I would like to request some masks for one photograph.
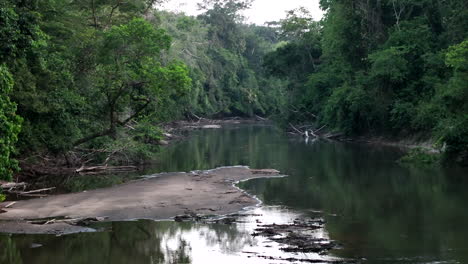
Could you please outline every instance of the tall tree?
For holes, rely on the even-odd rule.
[[[11,73],[11,68],[15,68],[15,64],[17,60],[27,60],[40,40],[41,33],[36,23],[37,15],[33,10],[35,6],[35,2],[19,1],[21,2],[3,1],[0,4],[0,38],[1,42],[0,51],[0,179],[11,180],[13,172],[18,169],[16,160],[13,157],[15,153],[15,144],[18,139],[18,135],[21,129],[21,123],[22,119],[16,113],[16,105],[10,98],[13,91],[14,83],[14,77]]]
[[[95,72],[92,79],[95,84],[91,103],[98,113],[103,113],[107,116],[108,124],[107,128],[78,140],[74,145],[79,145],[99,137],[113,135],[114,137],[118,127],[124,126],[141,115],[151,104],[156,104],[172,93],[188,91],[191,80],[187,77],[187,69],[181,64],[173,64],[166,67],[161,65],[161,52],[170,48],[171,38],[161,29],[157,30],[142,18],[133,20],[126,24],[111,28],[105,35],[100,50]]]

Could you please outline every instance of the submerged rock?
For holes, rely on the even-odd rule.
[[[324,228],[325,220],[321,218],[316,218],[318,219],[304,220],[297,219],[291,224],[286,224],[278,225],[274,224],[266,225],[260,225],[251,236],[261,236],[266,237],[275,242],[286,245],[280,249],[285,252],[306,253],[314,252],[315,253],[324,254],[328,252],[328,251],[337,247],[337,243],[328,239],[314,237],[313,232],[320,229]]]

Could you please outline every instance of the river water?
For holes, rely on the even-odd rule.
[[[241,183],[239,187],[258,197],[264,204],[243,211],[236,224],[156,222],[147,220],[130,222],[102,223],[95,227],[99,232],[61,236],[41,235],[0,235],[0,263],[231,263],[292,263],[283,259],[290,258],[295,263],[308,263],[312,260],[327,262],[339,259],[344,262],[357,263],[468,263],[468,171],[458,168],[424,168],[404,167],[395,162],[403,154],[398,148],[362,144],[319,141],[306,141],[300,138],[290,138],[275,127],[254,125],[224,128],[220,130],[206,130],[195,132],[193,136],[164,150],[160,155],[159,164],[147,172],[204,170],[222,166],[246,165],[252,168],[276,168],[289,177],[269,179],[256,179]],[[311,236],[336,241],[340,246],[324,255],[312,253],[286,253],[281,250],[282,245],[263,237],[251,235],[259,224],[282,224],[309,217],[313,218],[320,217],[326,221],[324,227],[313,232]],[[99,187],[122,181],[121,176],[111,176],[98,179],[94,178],[73,179],[67,182],[72,190]]]

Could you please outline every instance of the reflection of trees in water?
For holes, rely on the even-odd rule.
[[[15,243],[10,236],[6,235],[0,235],[0,263],[10,264],[23,264],[19,250],[17,248]]]
[[[466,188],[468,179],[462,173],[454,171],[422,170],[403,168],[394,163],[399,154],[387,148],[354,144],[328,143],[317,142],[307,145],[302,142],[289,141],[269,127],[245,127],[239,130],[199,131],[199,135],[179,144],[171,146],[161,155],[161,171],[186,171],[196,169],[207,169],[227,165],[248,165],[259,168],[274,168],[292,176],[287,178],[251,181],[241,185],[255,193],[268,204],[284,204],[295,208],[310,209],[322,209],[326,212],[340,214],[339,218],[328,217],[327,230],[332,238],[342,242],[356,241],[348,254],[361,255],[370,254],[367,243],[401,254],[410,250],[415,254],[449,254],[447,248],[454,248],[454,258],[468,261],[468,256],[457,256],[466,245],[464,234],[468,234],[468,212],[464,210],[468,195]],[[244,245],[252,243],[250,236],[233,226],[203,225],[188,223],[179,223],[142,221],[138,222],[112,224],[113,232],[74,235],[58,238],[47,236],[34,239],[30,236],[14,236],[9,247],[1,255],[21,256],[26,263],[143,263],[160,262],[164,263],[191,255],[190,247],[194,242],[184,235],[198,231],[209,246],[219,246],[223,252],[236,252]],[[171,237],[178,243],[168,251],[164,241]],[[30,243],[38,243],[46,245],[34,251],[28,250]],[[402,240],[401,234],[408,236]]]
[[[463,234],[468,234],[468,228],[465,223],[468,219],[468,213],[463,209],[468,198],[468,194],[465,190],[468,183],[468,178],[463,177],[463,172],[452,169],[421,169],[400,167],[395,161],[399,156],[399,152],[386,147],[371,146],[354,144],[328,143],[317,142],[312,145],[298,144],[291,144],[283,160],[279,162],[278,169],[293,176],[282,179],[259,180],[243,183],[241,187],[246,188],[257,194],[267,204],[284,204],[295,208],[308,209],[317,209],[340,215],[340,218],[328,217],[327,229],[335,240],[353,243],[352,247],[344,247],[350,249],[348,254],[370,257],[380,257],[387,252],[396,252],[402,254],[440,256],[448,254],[447,248],[462,249],[466,243]],[[468,256],[460,251],[452,251],[456,259],[468,260]],[[369,245],[374,248],[369,252]]]
[[[98,226],[109,230],[104,232],[77,234],[59,237],[45,235],[35,236],[18,235],[14,236],[0,236],[0,242],[2,246],[0,250],[0,263],[22,263],[21,258],[26,263],[148,263],[191,263],[192,247],[193,243],[202,243],[208,246],[219,246],[223,252],[232,252],[239,251],[243,246],[253,242],[247,232],[239,232],[234,225],[207,225],[192,223],[160,222],[148,221],[139,221],[137,222],[125,222],[103,223]],[[43,244],[41,248],[29,249],[32,243]]]
[[[165,256],[161,246],[161,240],[160,233],[153,229],[152,223],[148,221],[141,221],[137,222],[120,222],[110,223],[112,232],[110,233],[111,239],[109,256],[116,262],[119,263],[143,262],[151,260],[156,260],[160,263],[164,263]]]
[[[170,248],[167,244],[166,247],[166,253],[167,259],[164,263],[173,264],[190,264],[191,262],[191,248],[189,243],[185,240],[178,236],[177,241],[177,247],[176,249]],[[162,263],[164,262],[155,262],[158,263]]]
[[[219,246],[222,253],[231,253],[240,252],[246,245],[250,245],[255,243],[255,239],[250,235],[250,233],[244,230],[240,230],[237,225],[211,225],[208,227],[203,227],[200,233],[204,238],[208,246],[212,247]]]
[[[273,165],[269,161],[280,159],[277,155],[284,152],[274,148],[279,146],[271,143],[283,140],[280,133],[277,133],[274,128],[262,126],[244,126],[239,129],[206,130],[200,131],[193,137],[176,145],[170,147],[164,150],[159,159],[159,169],[163,171],[186,171],[202,169],[210,169],[222,166],[241,165],[248,165],[259,168],[264,166],[268,167]]]

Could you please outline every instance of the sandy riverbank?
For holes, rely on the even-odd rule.
[[[227,167],[212,170],[184,173],[166,173],[154,175],[150,178],[132,182],[109,188],[94,190],[85,192],[51,196],[46,198],[23,201],[19,201],[9,208],[3,209],[7,212],[0,213],[0,232],[7,233],[42,233],[59,234],[92,231],[88,228],[83,228],[75,224],[81,219],[91,218],[108,221],[123,221],[137,219],[151,219],[158,220],[169,219],[178,215],[194,214],[209,215],[222,215],[237,212],[246,207],[256,205],[258,200],[244,193],[232,184],[236,182],[258,177],[268,177],[277,176],[279,172],[267,170],[252,170],[246,167]],[[57,219],[47,224],[32,224],[30,219]],[[0,208],[4,207],[8,203],[1,203]]]

